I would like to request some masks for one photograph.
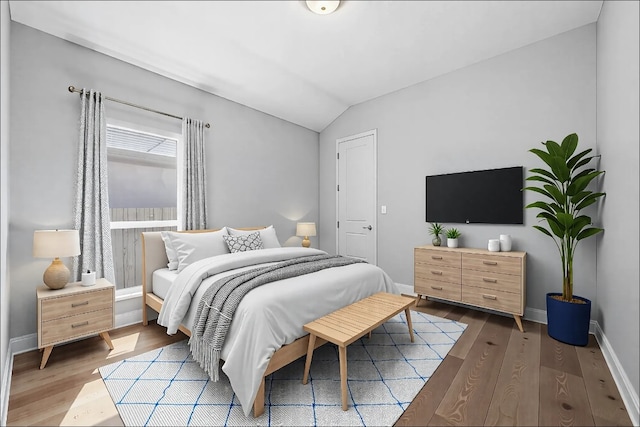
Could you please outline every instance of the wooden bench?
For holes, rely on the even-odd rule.
[[[348,408],[347,401],[347,366],[346,347],[366,334],[371,338],[371,331],[380,325],[404,310],[406,315],[411,342],[414,342],[413,332],[409,307],[414,304],[416,299],[399,295],[380,292],[331,313],[305,325],[304,330],[310,333],[304,373],[302,383],[307,384],[308,376],[315,346],[316,336],[337,345],[339,349],[339,357],[341,384],[342,408],[345,412]]]

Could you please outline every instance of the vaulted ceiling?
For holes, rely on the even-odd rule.
[[[345,0],[330,16],[311,13],[304,1],[38,1],[10,0],[12,20],[294,123],[319,132],[351,106],[438,76],[555,35],[597,21],[603,1],[367,1]]]

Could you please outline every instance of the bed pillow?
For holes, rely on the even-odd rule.
[[[229,249],[222,237],[227,235],[226,227],[214,232],[190,233],[167,232],[167,235],[174,250],[175,250],[178,262],[177,272],[180,272],[189,265],[195,262],[206,258],[229,253]]]
[[[263,249],[263,243],[260,236],[260,233],[258,231],[243,235],[238,235],[234,236],[230,235],[224,235],[223,238],[227,245],[231,253],[241,252],[254,250]]]
[[[178,259],[177,254],[172,244],[167,231],[162,231],[161,234],[162,239],[165,245],[165,250],[167,255],[168,261],[167,268],[172,271],[177,270],[178,266]]]
[[[264,249],[277,248],[281,247],[274,227],[271,225],[263,229],[249,231],[243,230],[239,230],[228,227],[228,234],[232,236],[236,236],[247,235],[258,231],[260,235]]]

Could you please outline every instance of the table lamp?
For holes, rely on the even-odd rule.
[[[43,281],[50,289],[61,289],[69,282],[70,272],[66,265],[58,258],[63,257],[68,257],[80,255],[80,247],[78,230],[34,230],[33,249],[33,256],[37,258],[54,258],[51,264],[45,271],[43,275]]]
[[[310,243],[309,236],[316,236],[316,224],[313,222],[298,222],[296,230],[296,236],[303,237],[302,246],[307,248],[310,247]]]

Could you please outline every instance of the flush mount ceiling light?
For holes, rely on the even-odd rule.
[[[336,10],[340,3],[340,0],[329,1],[331,0],[319,0],[317,1],[307,0],[306,3],[309,9],[315,13],[323,15],[331,13]]]

